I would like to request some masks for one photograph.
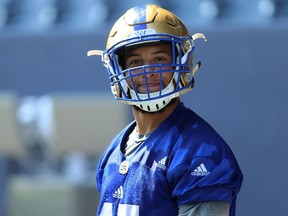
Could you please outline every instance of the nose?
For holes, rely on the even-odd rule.
[[[156,76],[157,74],[157,70],[158,72],[160,68],[158,67],[160,66],[151,65],[153,66],[148,65],[145,69],[146,73],[146,76],[149,77]]]

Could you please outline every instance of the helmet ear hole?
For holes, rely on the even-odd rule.
[[[181,88],[186,87],[190,84],[190,86],[192,82],[192,87],[194,82],[194,77],[192,73],[190,72],[188,72],[186,73],[181,74],[180,79],[181,84]]]
[[[194,78],[193,77],[192,73],[187,73],[182,76],[183,81],[186,85],[190,82],[192,82],[190,81]]]

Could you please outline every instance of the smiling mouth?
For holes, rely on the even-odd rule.
[[[148,83],[146,87],[146,84],[139,85],[138,88],[138,92],[141,93],[151,93],[156,92],[160,90],[160,84],[158,83]],[[147,92],[147,88],[148,90],[150,92]]]

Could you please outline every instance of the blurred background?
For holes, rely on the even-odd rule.
[[[178,15],[187,26],[191,34],[202,31],[209,41],[196,40],[195,58],[202,61],[202,67],[196,75],[196,84],[192,93],[183,96],[184,103],[209,122],[226,140],[234,152],[242,169],[244,176],[243,186],[238,198],[237,216],[288,216],[288,207],[286,197],[288,190],[288,172],[285,167],[288,162],[288,103],[287,99],[288,87],[288,1],[282,0],[146,0],[0,0],[0,216],[44,216],[48,215],[65,216],[95,215],[99,198],[95,185],[95,169],[100,156],[112,138],[132,119],[129,106],[116,102],[110,91],[108,75],[99,58],[86,58],[86,52],[91,49],[104,49],[108,33],[116,19],[132,6],[150,3],[161,5]]]

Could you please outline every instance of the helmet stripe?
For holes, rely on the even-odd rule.
[[[146,18],[146,6],[139,6],[134,8],[134,12],[136,15],[133,21],[134,25],[134,29],[135,31],[145,29],[147,29]]]

